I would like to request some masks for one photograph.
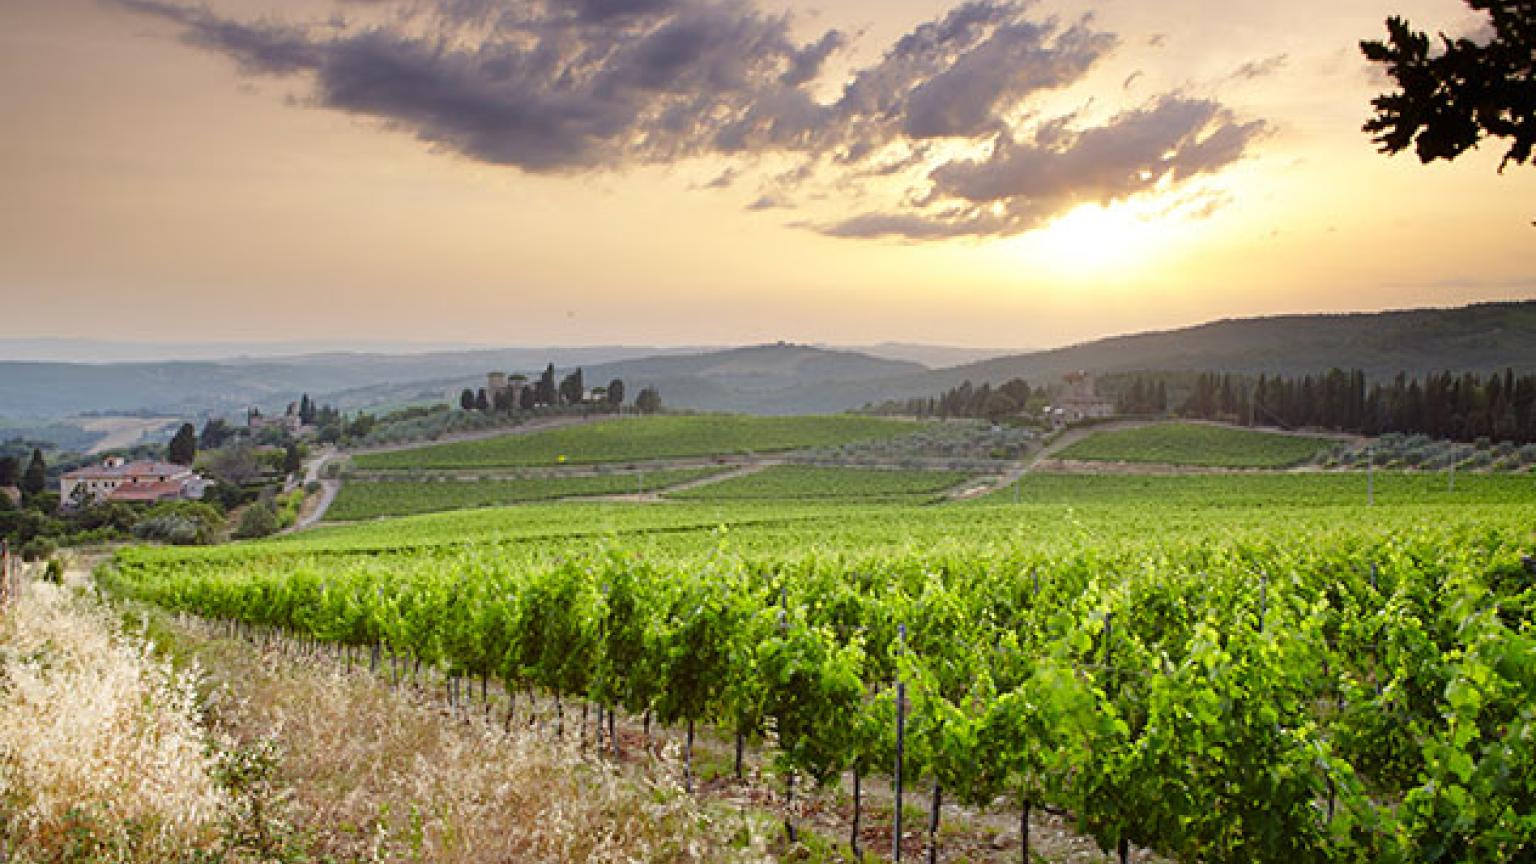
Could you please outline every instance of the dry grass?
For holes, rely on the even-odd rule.
[[[190,675],[178,675],[135,640],[126,638],[102,609],[71,599],[61,587],[35,583],[6,611],[0,626],[0,830],[9,860],[99,860],[178,861],[200,849],[214,847],[229,800],[213,778],[217,766],[198,712],[196,691]]]
[[[349,674],[333,663],[296,661],[216,636],[210,627],[156,617],[148,629],[184,671],[179,674],[140,638],[125,634],[106,610],[47,585],[34,585],[0,622],[0,861],[174,864],[223,861],[436,862],[698,862],[767,860],[765,820],[683,794],[674,772],[619,768],[531,729],[505,734],[496,725],[449,720],[423,698],[394,689],[365,673]]]
[[[423,699],[394,689],[365,673],[348,674],[331,662],[303,663],[261,653],[245,643],[217,638],[204,626],[180,624],[178,642],[202,645],[199,655],[219,695],[211,708],[215,724],[247,748],[277,744],[277,777],[286,792],[280,817],[311,855],[350,861],[513,862],[692,862],[766,859],[761,816],[745,817],[686,796],[674,777],[624,770],[551,739],[545,732],[519,728],[507,736],[496,724],[453,722]]]

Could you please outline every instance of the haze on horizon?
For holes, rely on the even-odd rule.
[[[394,342],[500,345],[711,345],[782,340],[847,345],[897,341],[1004,348],[1044,347],[1225,317],[1436,306],[1536,296],[1535,171],[1517,164],[1499,175],[1497,146],[1434,166],[1378,154],[1360,126],[1385,85],[1356,50],[1395,13],[1432,32],[1469,33],[1479,20],[1460,0],[1361,0],[1352,4],[1110,0],[958,3],[935,0],[261,0],[14,0],[0,29],[0,183],[0,295],[8,302],[0,336],[179,342]]]

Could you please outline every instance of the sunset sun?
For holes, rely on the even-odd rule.
[[[1011,242],[1022,257],[1055,276],[1077,280],[1125,276],[1150,265],[1170,251],[1191,227],[1180,216],[1157,213],[1154,205],[1121,202],[1108,205],[1089,203],[1080,205],[1042,227]]]

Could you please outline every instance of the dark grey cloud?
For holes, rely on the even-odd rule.
[[[323,23],[266,18],[248,22],[169,0],[108,0],[176,24],[183,42],[230,57],[247,76],[298,77],[309,82],[305,104],[369,118],[468,159],[540,173],[572,173],[709,156],[786,155],[799,162],[751,207],[785,201],[799,185],[826,181],[835,189],[926,174],[927,191],[908,195],[899,212],[867,214],[824,229],[835,236],[900,236],[917,239],[1020,231],[1072,201],[1113,199],[1151,188],[1142,175],[1180,180],[1227,165],[1245,152],[1260,126],[1240,123],[1214,101],[1169,98],[1096,127],[1076,130],[1069,119],[1023,121],[1032,97],[1076,83],[1116,47],[1116,39],[1088,23],[1032,17],[1030,0],[974,0],[913,28],[872,63],[853,71],[831,99],[816,96],[827,61],[849,44],[846,35],[829,29],[803,42],[793,36],[789,17],[764,13],[749,0],[347,0]],[[992,148],[990,158],[933,163],[935,140]]]
[[[986,39],[916,86],[907,98],[904,131],[913,138],[972,137],[1000,130],[1000,110],[1012,105],[1036,91],[1054,89],[1081,78],[1090,66],[1115,45],[1113,37],[1076,26],[1048,44],[1053,29],[1029,24],[1014,24],[996,29]]]
[[[661,14],[677,6],[676,0],[564,0],[561,4],[574,10],[583,20],[600,22],[616,19],[641,17]]]
[[[825,62],[832,54],[846,46],[848,38],[839,31],[834,30],[826,33],[816,42],[794,52],[790,66],[780,78],[781,83],[794,88],[810,82],[818,77]]]
[[[1237,160],[1266,128],[1261,121],[1242,122],[1215,101],[1169,96],[1147,106],[1115,116],[1103,125],[1077,131],[1063,120],[1041,126],[1029,140],[1017,141],[1000,134],[988,159],[954,161],[934,168],[929,175],[932,186],[923,203],[949,209],[933,215],[894,219],[871,213],[830,226],[826,231],[837,236],[898,236],[915,239],[963,235],[1020,233],[1086,202],[1109,204],[1153,189],[1166,179],[1176,183],[1220,170]]]

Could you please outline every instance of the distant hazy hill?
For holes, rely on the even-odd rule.
[[[450,382],[496,370],[527,370],[551,361],[563,366],[606,362],[673,351],[705,350],[612,346],[560,348],[524,348],[403,354],[333,353],[255,359],[237,358],[216,361],[104,363],[0,362],[0,417],[56,417],[81,413],[151,411],[173,414],[234,411],[255,404],[266,408],[279,407],[306,392],[316,396],[375,387],[389,394],[391,385]]]
[[[236,411],[253,404],[272,410],[306,393],[348,409],[443,398],[463,387],[481,387],[487,371],[535,373],[553,361],[562,375],[581,365],[590,387],[605,384],[614,377],[624,379],[633,394],[649,384],[660,388],[668,405],[698,409],[787,413],[796,409],[776,396],[785,391],[927,372],[920,364],[784,343],[707,352],[624,358],[636,349],[611,348],[515,349],[409,355],[327,354],[288,358],[199,362],[88,364],[0,362],[0,416],[41,418],[92,412],[150,411],[175,415]]]
[[[896,342],[883,342],[875,345],[833,346],[819,346],[837,350],[850,351],[880,358],[915,362],[931,369],[936,369],[977,362],[991,358],[1019,353],[1019,349],[970,348],[966,347]]]
[[[1058,349],[1001,357],[914,375],[783,392],[778,397],[807,411],[842,410],[880,400],[932,395],[965,381],[998,383],[1018,376],[1038,385],[1056,382],[1066,372],[1082,369],[1100,373],[1141,370],[1175,370],[1297,374],[1359,368],[1374,378],[1439,371],[1488,371],[1512,368],[1517,372],[1536,372],[1536,301],[1481,304],[1451,309],[1423,309],[1374,313],[1282,316],[1222,320],[1187,328],[1114,337]]]
[[[662,394],[664,404],[695,409],[780,414],[804,410],[783,394],[811,391],[826,387],[921,374],[929,371],[918,363],[878,358],[855,352],[779,343],[686,356],[637,359],[583,369],[588,384],[602,384],[615,377],[624,380],[631,394],[646,386],[656,386]]]
[[[917,363],[876,358],[856,352],[785,343],[778,343],[682,355],[649,357],[581,366],[587,387],[604,386],[616,378],[624,381],[630,399],[647,385],[659,388],[666,406],[696,410],[775,414],[797,413],[803,410],[789,395],[826,388],[925,373],[927,368]],[[485,384],[482,370],[467,375],[406,384],[374,385],[326,395],[324,399],[345,409],[398,404],[427,399],[456,401],[458,392],[464,387],[479,388]],[[505,367],[505,371],[536,375],[544,364],[533,367]],[[563,377],[577,366],[557,364],[557,374]]]
[[[1104,372],[1143,369],[1285,373],[1296,374],[1338,368],[1363,370],[1372,377],[1446,370],[1483,372],[1512,366],[1517,371],[1536,371],[1536,301],[1472,305],[1453,309],[1427,309],[1339,315],[1298,315],[1222,320],[1188,328],[1115,337],[1060,349],[1000,358],[945,370],[978,380],[1019,375],[1054,375],[1081,368]]]
[[[56,417],[88,412],[150,411],[173,415],[236,411],[252,403],[276,408],[305,392],[349,408],[442,398],[464,386],[480,386],[487,370],[533,373],[552,360],[562,374],[581,365],[590,387],[621,377],[633,394],[646,385],[658,386],[667,406],[764,413],[833,412],[887,399],[932,395],[968,379],[976,383],[1022,377],[1037,385],[1055,382],[1065,371],[1203,370],[1292,374],[1358,367],[1374,377],[1443,370],[1484,371],[1512,367],[1518,372],[1536,372],[1536,301],[1367,314],[1286,316],[1220,321],[1177,330],[1114,337],[1065,348],[989,359],[932,370],[910,359],[890,359],[859,352],[781,343],[723,350],[614,347],[485,350],[397,354],[330,353],[297,357],[198,362],[90,364],[0,362],[0,418]],[[933,360],[963,349],[889,345],[870,349]]]

